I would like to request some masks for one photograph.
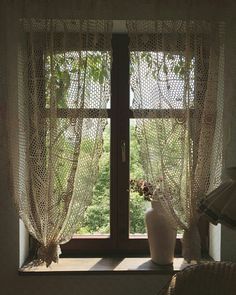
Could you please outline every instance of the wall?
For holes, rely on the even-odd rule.
[[[235,0],[221,0],[217,1],[213,0],[137,0],[86,0],[53,0],[47,1],[29,0],[25,0],[24,12],[26,15],[41,16],[48,16],[70,18],[78,17],[96,19],[96,18],[109,19],[161,19],[165,18],[172,19],[172,18],[179,19],[187,18],[200,19],[228,19],[234,15]]]
[[[221,225],[219,224],[216,226],[212,224],[210,224],[209,229],[209,255],[216,261],[220,261],[221,259]]]

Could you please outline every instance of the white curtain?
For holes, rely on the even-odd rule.
[[[106,124],[106,106],[110,96],[111,27],[113,23],[106,21],[38,19],[25,18],[20,21],[20,39],[18,51],[18,97],[17,101],[18,115],[18,122],[15,126],[15,118],[9,116],[9,128],[18,128],[17,139],[10,135],[12,175],[13,179],[14,197],[20,216],[29,232],[39,243],[38,258],[49,266],[52,261],[57,262],[59,253],[59,244],[67,242],[78,229],[78,224],[92,196],[94,184],[97,176],[99,159],[102,153],[103,139],[103,131]],[[9,105],[10,110],[16,105]]]
[[[197,201],[218,184],[221,178],[222,160],[223,79],[223,35],[224,29],[223,24],[215,22],[191,21],[128,21],[127,25],[130,38],[131,72],[131,90],[134,96],[132,108],[136,122],[136,128],[140,146],[143,166],[146,176],[146,180],[154,186],[155,192],[153,199],[160,200],[165,208],[173,226],[184,230],[183,245],[183,255],[186,260],[200,260],[200,239],[197,225],[199,217],[197,211]]]

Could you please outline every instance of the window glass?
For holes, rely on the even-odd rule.
[[[91,203],[88,207],[85,213],[84,219],[80,225],[77,234],[88,235],[110,235],[110,121],[109,119],[103,134],[104,138],[103,148],[103,152],[99,161],[99,169],[98,178],[96,183],[94,187],[93,196]]]
[[[52,78],[54,78],[54,86],[56,89],[58,108],[81,108],[81,98],[85,95],[83,108],[88,109],[93,109],[110,108],[110,53],[98,51],[69,51],[64,53],[54,54],[52,61],[49,54],[46,56],[45,61],[46,89],[46,107],[50,107],[49,97],[50,89],[52,86]],[[100,91],[100,84],[104,83],[104,80],[107,80],[106,89],[105,93]],[[101,102],[105,99],[97,96],[98,92],[106,96],[106,105],[101,106]]]
[[[50,95],[51,87],[56,87],[57,113],[58,118],[57,122],[58,134],[55,144],[60,144],[63,148],[55,163],[56,182],[56,186],[55,190],[60,191],[67,185],[68,174],[73,161],[68,157],[75,148],[73,144],[77,142],[77,138],[81,132],[81,142],[78,157],[78,170],[77,174],[79,179],[80,191],[86,193],[86,186],[90,180],[85,170],[84,162],[91,161],[91,166],[93,159],[90,157],[94,154],[91,150],[94,146],[94,135],[96,132],[99,121],[98,117],[104,113],[104,117],[107,117],[105,110],[110,108],[110,53],[98,51],[69,51],[63,53],[53,54],[53,58],[49,55],[45,55],[45,97],[46,109],[50,107]],[[93,195],[90,203],[86,210],[76,235],[110,235],[110,129],[110,119],[104,119],[108,121],[103,131],[103,150],[99,160],[99,166],[98,177],[93,189]],[[46,119],[45,131],[49,127]],[[46,145],[49,141],[46,131]],[[106,80],[107,82],[102,90],[101,87]],[[82,129],[77,131],[78,126],[82,126]]]
[[[130,101],[129,106],[134,112],[135,119],[130,119],[130,181],[131,189],[129,201],[130,227],[130,237],[134,234],[138,235],[146,233],[144,218],[145,212],[150,206],[150,198],[153,190],[157,188],[152,186],[152,182],[156,184],[158,179],[162,180],[162,164],[165,166],[166,176],[171,184],[172,179],[181,179],[183,185],[186,180],[181,174],[180,165],[187,160],[187,152],[193,153],[193,144],[192,140],[189,152],[184,148],[182,142],[192,136],[186,129],[182,120],[187,104],[189,108],[194,108],[194,91],[195,59],[190,57],[188,65],[183,53],[143,51],[132,51],[130,54]],[[184,185],[177,187],[173,184],[174,189],[180,191],[179,194],[187,194],[184,190]],[[153,163],[147,163],[151,158]],[[186,84],[191,86],[186,89]],[[145,171],[145,168],[153,171]]]
[[[129,230],[130,238],[134,237],[138,235],[146,234],[146,229],[144,217],[146,215],[144,214],[147,209],[150,208],[150,203],[145,197],[142,190],[138,190],[138,185],[142,186],[142,183],[145,179],[145,177],[142,165],[142,160],[140,150],[140,146],[138,141],[136,132],[135,127],[135,119],[130,119],[130,167],[130,186],[129,209],[130,214],[129,217]]]
[[[190,72],[189,75],[185,75],[186,68],[186,58],[181,54],[176,54],[160,52],[138,51],[133,51],[130,55],[130,79],[131,83],[130,104],[130,108],[149,109],[179,109],[184,108],[185,98],[186,94],[185,83],[186,76],[190,80],[187,85],[190,85],[189,98],[190,103],[193,103],[194,95],[194,57],[190,61],[190,65],[188,68]],[[142,105],[139,105],[140,100],[140,96],[142,96]]]

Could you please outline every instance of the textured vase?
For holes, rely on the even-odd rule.
[[[175,247],[177,230],[171,225],[169,220],[168,220],[166,212],[159,201],[152,201],[152,208],[148,209],[146,212],[145,218],[147,229],[149,245],[151,258],[154,263],[161,265],[169,265],[173,263],[174,255],[174,251]]]

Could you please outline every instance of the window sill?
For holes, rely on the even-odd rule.
[[[33,265],[33,262],[26,264],[18,270],[20,275],[55,275],[68,274],[72,275],[79,274],[87,274],[85,275],[94,274],[149,274],[172,275],[177,272],[189,265],[181,258],[175,258],[174,261],[173,266],[161,266],[157,265],[150,260],[150,258],[144,257],[114,257],[110,258],[61,258],[58,264],[54,263],[48,268],[44,265],[37,266]]]

